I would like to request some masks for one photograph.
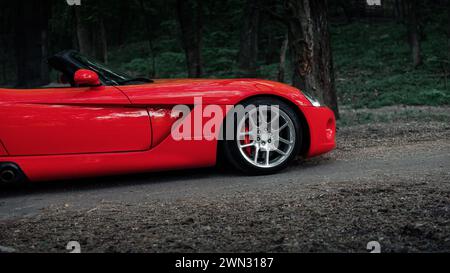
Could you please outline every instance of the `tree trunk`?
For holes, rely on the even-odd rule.
[[[128,35],[129,27],[127,23],[132,15],[130,13],[130,5],[128,1],[120,1],[120,6],[121,14],[119,23],[120,21],[119,27],[117,31],[117,45],[121,47],[125,44],[126,40],[126,38]],[[143,12],[143,10],[140,11]]]
[[[289,44],[289,39],[287,34],[286,37],[283,42],[281,47],[280,54],[280,62],[278,76],[278,81],[281,82],[285,82],[285,74],[286,60],[286,56]]]
[[[258,37],[260,14],[260,7],[259,9],[260,0],[247,0],[245,7],[244,14],[244,21],[240,39],[239,63],[239,67],[243,77],[256,77],[258,67],[257,63],[258,55]]]
[[[88,56],[93,56],[93,50],[92,45],[93,43],[91,39],[90,27],[88,25],[85,21],[82,9],[82,7],[75,7],[76,29],[78,42],[78,46],[80,53],[81,53]]]
[[[395,19],[397,23],[400,23],[404,21],[404,7],[403,0],[395,0],[394,5],[394,11]]]
[[[294,68],[293,79],[293,85],[296,87],[311,93],[318,97],[320,101],[331,108],[335,113],[337,118],[339,115],[338,106],[335,86],[334,73],[328,19],[327,0],[284,0],[285,6],[288,16],[289,45]]]
[[[156,75],[156,61],[155,50],[153,41],[152,37],[153,37],[152,31],[151,24],[148,17],[149,15],[146,14],[146,12],[144,0],[140,0],[140,4],[142,15],[144,19],[146,32],[147,39],[149,52],[150,52],[152,70],[149,74],[150,78],[154,78]]]
[[[96,59],[106,64],[108,63],[107,39],[106,35],[106,31],[104,23],[104,19],[101,15],[98,20],[97,28],[93,28],[92,35],[93,35],[94,45],[95,54],[94,55]]]
[[[181,33],[181,39],[185,52],[188,71],[188,76],[191,78],[200,78],[203,74],[203,64],[201,52],[202,48],[203,16],[203,5],[202,0],[177,0],[177,12]]]
[[[339,0],[337,4],[338,4],[339,7],[341,7],[345,17],[347,23],[351,23],[353,22],[354,12],[352,7],[352,3],[348,0]]]
[[[421,47],[421,39],[419,19],[418,12],[418,0],[411,0],[407,2],[407,13],[408,11],[407,20],[408,38],[412,56],[413,66],[415,68],[422,64]]]
[[[92,6],[88,5],[83,5],[74,7],[75,8],[76,28],[78,44],[79,51],[83,54],[87,56],[93,57],[100,61],[104,63],[108,63],[107,50],[107,39],[106,32],[103,15],[95,13],[91,15]]]
[[[356,4],[358,8],[358,15],[361,19],[367,17],[367,0],[356,0],[357,3]]]
[[[15,2],[15,9],[17,13],[15,19],[15,26],[14,41],[16,52],[15,56],[17,65],[17,79],[16,86],[20,88],[30,88],[45,85],[49,83],[49,78],[48,69],[46,64],[47,54],[47,33],[50,2],[48,0],[42,1],[34,0],[32,1],[19,1]]]

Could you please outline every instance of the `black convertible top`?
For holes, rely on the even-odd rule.
[[[48,59],[48,64],[53,68],[62,73],[66,78],[69,83],[73,86],[75,85],[74,79],[74,75],[77,70],[87,68],[82,65],[73,58],[73,56],[80,53],[75,50],[66,50],[56,54]]]

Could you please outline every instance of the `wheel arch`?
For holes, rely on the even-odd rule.
[[[243,99],[234,105],[242,104],[248,101],[253,99],[264,98],[280,100],[290,106],[295,112],[300,120],[300,123],[302,127],[302,141],[300,149],[300,155],[304,156],[308,153],[310,146],[311,141],[309,124],[308,123],[305,116],[300,108],[294,103],[288,99],[284,97],[276,95],[270,94],[263,94],[259,95],[251,96]],[[219,140],[217,146],[217,162],[221,163],[221,158],[223,158],[223,150],[222,148],[223,140]],[[220,133],[224,136],[224,125],[228,117],[228,113],[224,118],[222,124]]]

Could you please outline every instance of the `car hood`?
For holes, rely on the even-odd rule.
[[[282,83],[259,79],[159,79],[149,84],[125,86],[117,87],[124,92],[134,104],[152,104],[156,103],[167,104],[191,104],[194,98],[201,97],[204,103],[225,104],[234,104],[248,97],[260,95],[274,95],[284,97],[288,99],[298,101],[303,105],[307,105],[308,102],[299,90],[291,86]]]
[[[222,90],[230,88],[247,89],[245,88],[255,89],[255,88],[264,90],[283,89],[296,89],[288,85],[281,83],[267,80],[259,79],[156,79],[153,83],[144,85],[151,88],[156,87],[166,86],[175,87],[180,86],[187,89],[198,89],[206,91],[209,90]]]

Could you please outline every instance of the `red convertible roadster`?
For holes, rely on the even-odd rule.
[[[244,173],[254,175],[275,173],[285,168],[298,155],[313,157],[327,152],[335,148],[335,118],[333,112],[304,92],[285,84],[257,79],[151,80],[132,77],[115,72],[74,51],[65,51],[49,59],[49,65],[60,72],[65,86],[23,90],[13,89],[0,89],[0,184],[54,180],[212,166],[222,159]],[[236,115],[236,105],[247,110],[243,115]]]

